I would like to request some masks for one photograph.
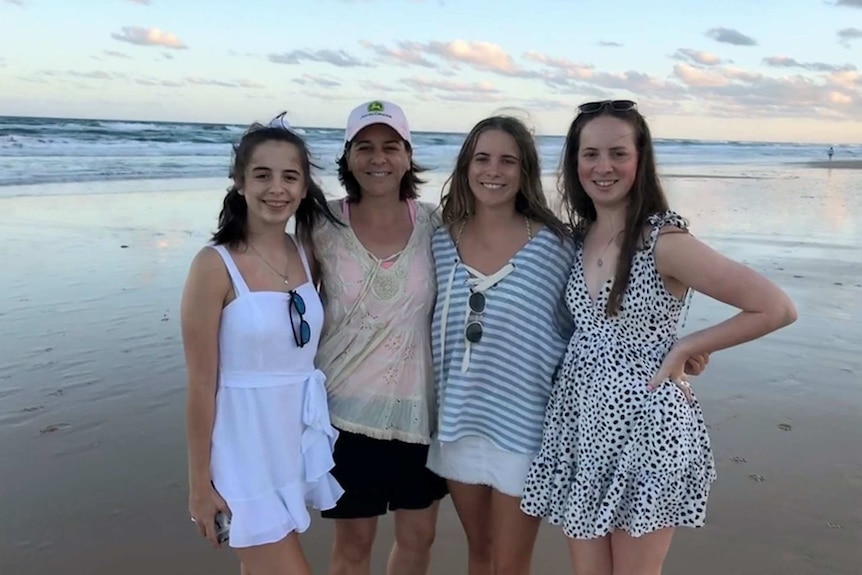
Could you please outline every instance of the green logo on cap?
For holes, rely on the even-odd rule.
[[[367,109],[368,112],[381,112],[385,109],[382,103],[378,101],[374,101],[370,103],[369,102]]]

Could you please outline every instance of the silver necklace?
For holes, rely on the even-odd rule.
[[[246,243],[264,263],[275,273],[282,278],[285,285],[289,285],[289,280],[287,272],[287,265],[284,273],[279,272],[275,267],[266,260],[263,256],[251,243]]]
[[[602,268],[604,264],[603,256],[612,243],[616,238],[618,234],[614,234],[609,241],[605,247],[602,251],[597,260],[597,267]]]

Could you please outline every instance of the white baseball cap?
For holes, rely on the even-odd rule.
[[[373,100],[362,104],[354,109],[349,115],[345,135],[345,142],[350,142],[365,127],[376,124],[384,124],[396,131],[407,143],[412,145],[410,130],[406,116],[402,108],[395,104],[387,101]]]

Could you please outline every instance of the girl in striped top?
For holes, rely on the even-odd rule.
[[[566,227],[551,213],[542,189],[540,163],[533,137],[523,123],[514,118],[498,116],[483,120],[473,128],[462,147],[442,203],[444,224],[431,239],[438,289],[432,327],[433,363],[438,396],[437,432],[428,454],[428,468],[448,479],[449,489],[469,544],[469,575],[509,572],[527,573],[540,520],[520,512],[519,506],[527,470],[541,443],[542,426],[554,372],[573,330],[562,298],[576,249]]]

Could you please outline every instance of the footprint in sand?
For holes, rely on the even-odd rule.
[[[743,463],[747,463],[747,459],[745,457],[739,456],[735,456],[731,458],[731,461],[742,464]]]
[[[788,431],[792,430],[792,426],[790,424],[786,423],[781,423],[777,426],[780,430],[784,431]]]
[[[763,482],[767,480],[764,476],[757,474],[753,473],[749,475],[750,479],[756,482]]]

